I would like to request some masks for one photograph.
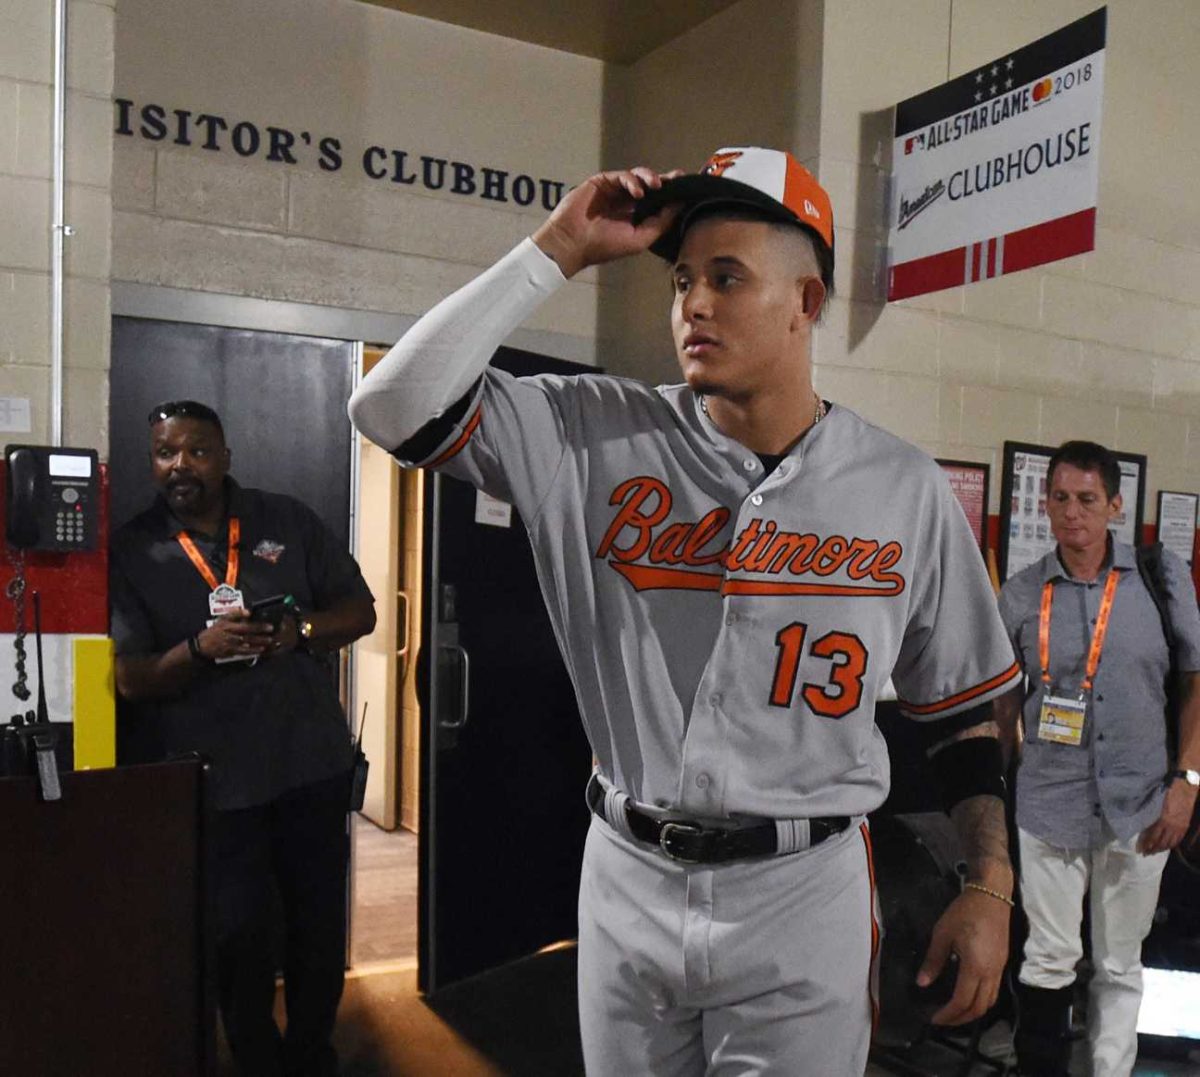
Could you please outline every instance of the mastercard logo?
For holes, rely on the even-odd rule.
[[[1033,88],[1032,92],[1032,96],[1034,103],[1038,103],[1050,97],[1053,89],[1053,84],[1051,78],[1046,78],[1036,83]]]

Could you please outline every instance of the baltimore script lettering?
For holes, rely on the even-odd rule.
[[[730,543],[714,545],[733,515],[724,505],[711,510],[696,522],[678,521],[659,527],[669,516],[674,499],[664,481],[646,475],[625,480],[614,489],[608,503],[620,506],[597,548],[595,556],[608,563],[639,590],[656,589],[712,590],[727,594],[785,595],[896,596],[905,589],[905,577],[894,569],[904,555],[899,542],[785,531],[773,520],[754,517]],[[851,583],[825,582],[841,570]],[[725,576],[740,572],[761,574],[760,578]]]

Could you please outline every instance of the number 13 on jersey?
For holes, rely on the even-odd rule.
[[[863,691],[863,677],[866,671],[868,654],[863,642],[853,634],[832,630],[811,643],[808,653],[815,657],[832,660],[829,677],[825,684],[805,683],[800,691],[804,701],[814,713],[823,717],[841,719],[859,706]],[[771,705],[790,709],[794,696],[799,665],[803,656],[808,629],[806,623],[793,622],[775,635],[778,652],[770,698]]]

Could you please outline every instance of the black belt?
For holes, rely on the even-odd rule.
[[[631,833],[639,840],[657,846],[671,859],[686,863],[718,863],[755,856],[772,855],[778,851],[777,827],[773,821],[726,827],[712,827],[693,820],[655,817],[639,809],[631,802],[625,802],[625,812]],[[810,831],[809,849],[843,831],[851,824],[849,816],[817,817],[808,820]],[[588,784],[586,795],[589,806],[594,813],[611,824],[605,813],[605,793],[599,781],[593,776]]]

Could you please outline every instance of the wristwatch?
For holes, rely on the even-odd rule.
[[[1169,777],[1172,779],[1180,779],[1192,786],[1200,786],[1200,771],[1192,769],[1178,769],[1171,771]]]
[[[296,624],[296,650],[303,651],[308,650],[308,644],[312,639],[312,622],[298,609],[293,609],[292,615],[294,616]]]

